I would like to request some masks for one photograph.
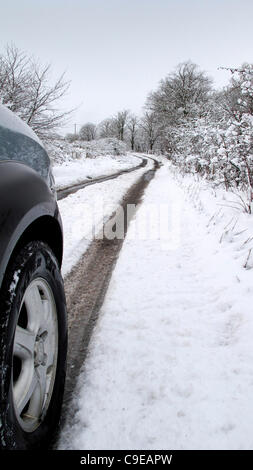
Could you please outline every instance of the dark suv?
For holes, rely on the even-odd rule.
[[[65,297],[63,283],[60,271],[63,251],[63,238],[61,221],[57,204],[49,158],[41,142],[30,128],[6,108],[0,104],[0,449],[29,449],[48,446],[59,420],[65,380],[67,341],[67,327]]]

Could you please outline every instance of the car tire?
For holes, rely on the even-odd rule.
[[[9,264],[0,293],[0,448],[9,450],[14,449],[18,450],[40,448],[47,448],[53,437],[59,421],[63,397],[66,368],[67,338],[67,322],[66,307],[63,283],[58,263],[51,249],[44,243],[40,241],[33,241],[23,248],[13,259]]]

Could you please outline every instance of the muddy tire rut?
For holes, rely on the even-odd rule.
[[[67,305],[69,329],[67,372],[61,427],[63,426],[66,420],[72,422],[75,413],[73,397],[80,371],[85,361],[92,332],[97,320],[111,277],[117,259],[125,237],[120,239],[114,238],[111,240],[104,238],[100,235],[91,244],[78,263],[67,276],[64,280]],[[127,230],[127,226],[130,221],[126,216],[126,209],[128,204],[139,204],[145,189],[149,182],[153,177],[156,170],[160,165],[154,160],[154,169],[146,172],[141,177],[128,191],[121,202],[121,206],[124,210],[124,236],[126,235]],[[112,228],[117,220],[117,213],[114,213],[105,225],[110,224]]]

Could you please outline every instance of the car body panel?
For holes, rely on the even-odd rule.
[[[46,151],[42,143],[28,125],[22,121],[4,106],[0,105],[0,161],[12,160],[21,162],[28,165],[36,171],[48,182],[50,181],[49,174],[51,170],[50,165],[50,160]]]
[[[62,224],[57,204],[50,159],[42,143],[30,127],[4,106],[0,104],[0,288],[5,270],[15,247],[24,233],[35,221],[47,218],[48,222],[52,219],[54,223],[49,223],[48,230],[57,229],[49,236],[57,238],[53,245],[59,244],[57,251],[58,259],[61,264],[62,242]],[[41,238],[47,241],[51,238],[45,234],[46,228],[41,226]],[[40,228],[37,227],[37,235]]]
[[[11,255],[18,241],[27,228],[38,219],[46,216],[54,218],[61,228],[61,220],[54,194],[50,190],[48,186],[38,173],[28,166],[18,162],[12,161],[2,162],[0,164],[0,287],[1,285],[5,270]]]

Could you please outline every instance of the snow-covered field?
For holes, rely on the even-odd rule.
[[[253,444],[253,343],[253,276],[251,250],[253,231],[252,216],[241,213],[229,206],[230,196],[223,193],[216,194],[206,186],[172,172],[170,165],[166,162],[148,186],[141,206],[131,224],[117,263],[90,345],[89,355],[80,376],[75,404],[78,409],[74,422],[68,422],[62,433],[59,448],[66,449],[253,449]],[[63,218],[68,211],[64,205],[75,207],[77,197],[82,202],[82,190],[76,194],[60,202]],[[75,251],[75,243],[66,255],[65,267]],[[76,235],[73,230],[67,237],[68,241]],[[167,231],[164,223],[167,213],[168,219]],[[112,195],[115,187],[109,181]],[[147,224],[147,215],[154,214]],[[73,220],[81,214],[73,214]],[[96,185],[94,192],[102,185]]]

